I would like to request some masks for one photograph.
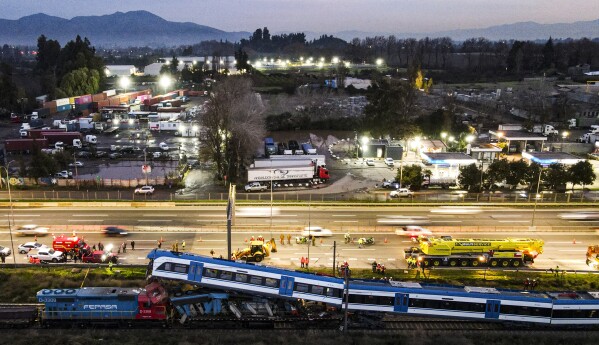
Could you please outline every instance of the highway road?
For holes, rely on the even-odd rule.
[[[299,257],[309,255],[314,266],[332,267],[333,257],[333,241],[337,242],[337,259],[343,261],[347,260],[353,267],[368,267],[373,260],[384,263],[389,268],[406,268],[402,250],[411,244],[409,239],[395,235],[394,230],[401,225],[422,222],[437,235],[450,235],[456,237],[498,238],[513,237],[533,237],[545,240],[545,250],[532,267],[548,269],[559,265],[561,269],[587,270],[584,260],[587,245],[599,243],[599,221],[566,220],[559,215],[573,210],[542,209],[535,211],[535,228],[530,228],[532,213],[531,209],[489,208],[462,208],[458,209],[419,207],[400,208],[394,207],[319,207],[274,207],[272,221],[270,217],[270,206],[250,209],[238,207],[232,243],[233,249],[244,247],[251,236],[275,237],[278,244],[280,234],[298,236],[304,225],[321,226],[333,230],[334,236],[316,242],[316,246],[305,245],[291,244],[279,245],[279,251],[264,263],[282,266],[299,267]],[[48,226],[52,234],[67,234],[73,232],[84,237],[89,244],[101,242],[118,246],[124,241],[134,240],[137,244],[135,253],[130,250],[120,256],[123,263],[144,263],[147,252],[156,246],[156,242],[161,238],[165,241],[163,248],[168,248],[176,241],[186,241],[186,251],[208,255],[212,249],[217,256],[226,254],[225,216],[224,207],[200,207],[179,206],[170,208],[38,208],[18,209],[13,212],[16,226],[31,223]],[[11,217],[9,210],[0,209],[0,246],[11,246],[6,220]],[[374,236],[376,243],[372,246],[358,248],[357,244],[343,244],[343,235],[348,230],[354,238]],[[102,235],[101,229],[109,225],[119,225],[131,232],[129,236],[121,238],[107,238]],[[29,237],[14,237],[15,244],[33,240]],[[53,237],[38,238],[39,242],[50,244]],[[18,262],[25,262],[25,255],[17,254]]]

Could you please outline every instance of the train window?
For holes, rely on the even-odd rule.
[[[175,263],[174,268],[172,271],[180,273],[188,273],[188,265],[180,264],[176,264]]]
[[[365,296],[361,295],[350,294],[349,297],[349,303],[364,304],[364,297]]]
[[[235,281],[244,283],[247,282],[248,278],[248,275],[240,273],[236,273],[235,277]]]
[[[232,280],[233,274],[232,272],[225,271],[221,271],[221,274],[219,278],[225,280]]]
[[[163,269],[166,271],[171,271],[172,269],[172,264],[170,263],[167,263],[163,264]]]
[[[324,294],[329,297],[339,297],[334,288],[325,288],[325,292]]]
[[[205,269],[204,270],[204,276],[212,278],[216,278],[218,275],[219,271],[215,269],[211,269],[207,268]]]
[[[266,286],[271,287],[278,288],[279,286],[279,281],[278,279],[270,278],[265,278],[265,284]]]
[[[547,317],[551,317],[551,308],[543,308],[523,306],[501,305],[501,314],[524,315],[536,316]]]
[[[294,290],[300,292],[309,292],[309,285],[300,283],[295,283],[295,286]]]
[[[379,305],[392,306],[394,305],[394,298],[392,297],[383,296],[379,296],[379,300],[378,303]]]
[[[553,310],[553,318],[562,319],[566,319],[579,318],[583,319],[594,318],[598,318],[598,310]]]
[[[313,294],[322,295],[324,294],[324,287],[315,285],[313,285],[311,291]]]
[[[255,276],[251,276],[250,280],[250,284],[259,285],[263,285],[262,280],[263,282],[263,278],[261,277]]]

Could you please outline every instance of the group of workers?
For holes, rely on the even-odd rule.
[[[385,274],[386,268],[384,264],[377,263],[375,260],[372,264],[372,272],[374,273]]]

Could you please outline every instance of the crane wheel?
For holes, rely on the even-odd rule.
[[[502,260],[501,263],[502,267],[508,267],[510,263],[509,260]]]
[[[461,260],[460,263],[461,266],[464,267],[468,266],[469,261],[467,260]]]
[[[473,260],[472,262],[472,266],[474,267],[478,267],[479,265],[479,261],[477,260]]]
[[[490,265],[492,267],[497,267],[499,263],[498,262],[497,260],[491,260]]]
[[[434,260],[433,261],[433,266],[440,266],[441,262],[440,260],[436,259]]]
[[[521,265],[521,261],[517,260],[515,260],[512,262],[512,266],[515,267],[520,267]]]
[[[457,266],[457,260],[450,260],[449,264],[452,268],[453,267]]]

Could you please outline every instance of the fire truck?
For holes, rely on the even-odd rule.
[[[405,258],[415,257],[419,263],[425,267],[435,266],[468,267],[486,266],[493,267],[519,267],[525,264],[531,264],[537,256],[543,252],[544,240],[534,239],[473,239],[453,238],[449,236],[444,236],[440,238],[421,238],[418,247],[411,247],[405,251]]]
[[[595,268],[599,268],[599,245],[588,246],[587,253],[586,264],[591,267],[597,269]]]
[[[72,254],[78,254],[81,252],[86,253],[90,253],[90,247],[84,241],[83,237],[71,236],[67,236],[61,235],[55,237],[53,241],[52,246],[54,250],[60,251],[66,254],[68,259],[72,259]]]

